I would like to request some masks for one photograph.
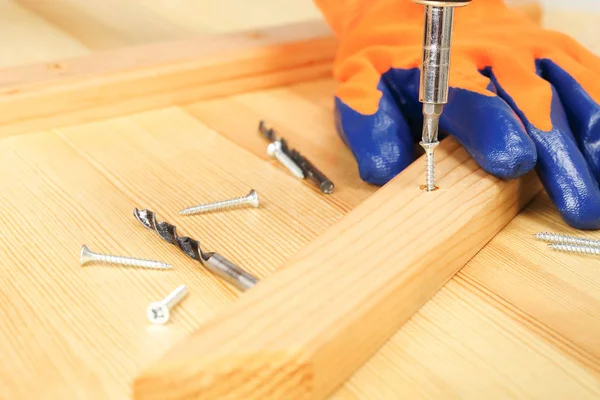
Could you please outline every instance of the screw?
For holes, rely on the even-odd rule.
[[[438,141],[430,143],[420,142],[420,145],[425,149],[426,155],[426,184],[421,188],[427,190],[428,192],[436,190],[437,188],[435,184],[435,165],[434,152],[435,148],[439,145]]]
[[[547,242],[552,242],[560,244],[564,244],[577,245],[587,247],[600,247],[600,240],[596,240],[566,235],[556,234],[544,232],[541,232],[535,235],[535,237],[540,240]]]
[[[283,150],[281,140],[277,139],[268,145],[267,149],[267,153],[270,157],[275,158],[283,165],[295,176],[300,179],[304,179],[304,174],[301,168],[297,165],[295,161],[290,158]]]
[[[549,244],[548,246],[554,250],[566,252],[571,253],[578,253],[585,254],[600,255],[600,248],[596,247],[583,246],[564,244]]]
[[[111,264],[130,266],[135,266],[152,269],[169,269],[173,267],[169,264],[156,261],[140,259],[130,257],[126,257],[94,253],[85,245],[83,244],[80,255],[80,263],[82,266],[90,262],[101,262]]]
[[[179,212],[180,215],[188,215],[212,211],[235,207],[247,204],[255,208],[259,206],[259,198],[257,192],[253,189],[246,196],[223,201],[220,201],[191,207],[184,209]]]
[[[168,295],[164,300],[153,302],[148,306],[146,313],[147,317],[151,323],[158,325],[162,325],[168,322],[170,318],[170,310],[185,297],[188,291],[186,285],[181,285]]]

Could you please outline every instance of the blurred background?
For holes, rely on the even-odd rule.
[[[321,15],[311,0],[221,0],[215,1],[199,0],[0,0],[0,37],[3,41],[3,48],[0,54],[0,67],[52,60],[85,54],[95,50],[108,49],[159,41],[185,39],[195,36],[261,28],[277,25],[320,19]],[[596,0],[507,0],[512,4],[525,7],[540,4],[544,7],[543,23],[547,27],[575,35],[589,48],[597,48],[600,36],[600,2]]]

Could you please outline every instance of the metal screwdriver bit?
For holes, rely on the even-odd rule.
[[[241,291],[245,291],[258,284],[258,279],[253,276],[219,254],[212,252],[205,253],[201,249],[199,242],[189,237],[177,235],[177,227],[166,222],[157,222],[155,213],[149,209],[140,210],[135,208],[133,213],[136,219],[146,228],[153,231],[157,234],[164,240],[171,244],[175,245],[189,257],[199,262],[208,270],[227,282],[231,284]]]
[[[439,122],[444,106],[448,101],[449,81],[450,51],[454,12],[454,7],[467,5],[471,0],[414,0],[412,1],[425,6],[425,12],[422,63],[420,82],[419,100],[423,105],[423,125],[421,146],[425,149],[426,167],[426,182],[424,188],[428,191],[436,190],[435,179],[435,166],[434,155],[435,149],[439,143],[438,138]]]

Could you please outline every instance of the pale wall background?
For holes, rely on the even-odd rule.
[[[549,7],[565,9],[576,10],[589,10],[600,11],[600,0],[542,0],[541,2],[544,6]]]

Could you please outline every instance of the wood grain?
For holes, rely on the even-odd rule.
[[[4,399],[23,398],[83,398],[112,399],[131,398],[131,382],[144,366],[155,360],[239,295],[237,291],[205,271],[197,264],[140,226],[131,214],[134,207],[148,207],[178,226],[181,232],[200,239],[207,250],[215,250],[262,278],[343,216],[342,212],[294,178],[234,145],[179,109],[169,109],[130,117],[87,124],[71,128],[9,138],[0,141],[0,190],[5,197],[0,208],[0,252],[4,271],[0,278],[0,319],[0,351],[4,356],[0,362],[0,397]],[[80,267],[78,261],[79,249],[84,242],[96,251],[162,260],[175,266],[172,271],[153,271],[98,265]],[[257,189],[263,202],[262,207],[186,218],[176,214],[182,206],[239,195],[251,187]],[[151,326],[145,319],[145,309],[149,302],[161,298],[181,283],[187,284],[190,293],[174,312],[172,324],[162,327]]]
[[[91,56],[54,63],[0,71],[0,137],[22,132],[84,122],[103,117],[119,115],[177,104],[184,104],[202,99],[298,82],[331,75],[331,63],[335,49],[335,41],[321,23],[277,28],[258,32],[237,34],[220,38],[199,39],[175,43],[171,42],[126,49],[95,53]]]
[[[541,187],[534,176],[505,183],[484,173],[455,142],[444,140],[437,157],[440,190],[428,193],[419,189],[423,174],[422,164],[414,164],[347,215],[338,223],[287,262],[280,270],[249,291],[191,337],[177,346],[163,359],[145,371],[135,384],[135,397],[141,399],[227,398],[265,399],[272,398],[323,398],[339,386],[357,369],[405,322],[534,197]]]
[[[2,309],[5,326],[1,331],[2,354],[15,354],[0,361],[0,373],[4,378],[0,391],[1,398],[44,398],[39,382],[44,382],[49,398],[78,398],[97,391],[97,398],[131,398],[129,385],[134,376],[236,298],[238,294],[203,272],[194,264],[151,237],[123,227],[132,207],[146,204],[155,191],[162,196],[158,208],[162,217],[182,205],[205,199],[219,199],[247,189],[246,182],[230,183],[232,177],[217,175],[206,193],[200,184],[181,189],[171,181],[172,171],[192,164],[200,180],[204,155],[195,148],[208,148],[209,139],[220,137],[173,110],[61,129],[59,134],[77,148],[77,152],[59,151],[56,146],[39,138],[53,133],[17,137],[0,142],[0,147],[9,144],[26,161],[2,154],[4,209],[0,231],[14,225],[0,253],[4,255],[11,249],[10,271],[20,271],[20,279],[0,281],[0,293],[11,294],[10,306]],[[596,399],[600,394],[597,370],[598,329],[588,313],[580,313],[581,298],[593,315],[600,315],[594,282],[600,282],[600,261],[589,257],[547,252],[544,244],[532,241],[531,234],[543,230],[582,234],[568,229],[546,197],[533,203],[486,246],[465,268],[399,331],[336,392],[332,399],[447,398],[478,399],[483,391],[489,399],[520,398],[565,398],[566,393],[578,399]],[[218,250],[254,269],[254,258],[266,256],[265,270],[272,271],[327,228],[314,229],[298,220],[290,225],[284,215],[294,213],[305,192],[294,192],[294,198],[270,197],[269,203],[281,204],[275,217],[269,214],[254,235],[278,229],[278,236],[265,241],[277,249],[263,253],[250,235],[238,240],[234,229],[247,223],[236,218],[239,212],[207,215],[191,219],[173,217],[184,233],[212,240],[209,248]],[[43,276],[31,275],[30,271],[74,267],[79,244],[85,241],[99,249],[165,260],[175,265],[177,275],[167,282],[161,277],[139,278],[139,271],[120,271],[96,266],[81,285],[73,279],[51,287]],[[173,324],[157,331],[148,327],[140,312],[150,301],[183,282],[190,286],[190,294],[174,314]],[[99,314],[111,321],[110,336],[133,348],[131,352],[113,351],[110,345],[101,345],[101,355],[75,338],[61,339],[75,323],[81,333],[103,343],[106,330],[88,322],[89,316]],[[528,302],[529,292],[517,281],[509,302],[489,289],[503,282],[515,284],[514,271],[525,270],[535,271],[537,306],[520,311]],[[63,190],[74,196],[81,208],[89,205],[103,223],[88,225],[63,217],[65,204],[53,194]],[[64,303],[58,295],[72,289],[85,305],[70,312],[68,323],[49,326],[37,322],[40,314],[56,320],[55,302]],[[116,191],[115,185],[130,193],[129,185],[141,185],[141,177],[162,183],[138,189],[143,199],[106,199],[105,191]],[[62,257],[60,261],[30,258],[24,237],[43,240],[47,251]],[[102,174],[85,173],[85,179],[77,178],[67,185],[61,175],[83,170],[80,154]],[[305,186],[271,163],[267,169],[281,176],[280,185],[288,190]],[[95,297],[122,297],[129,286],[140,287],[127,292],[127,307],[118,301],[96,304]],[[45,182],[48,175],[61,177],[57,187],[38,189],[28,182]],[[48,219],[36,218],[36,212],[55,216],[61,226],[40,231]],[[313,216],[322,213],[321,202],[329,199],[324,195],[311,199]],[[150,155],[134,149],[133,142],[146,142],[157,135],[160,141],[145,146]],[[254,122],[262,115],[250,111],[248,135],[253,135]],[[316,103],[327,103],[329,82],[323,82],[322,97]],[[191,142],[194,149],[183,157],[178,146]],[[213,111],[229,117],[230,101]],[[588,329],[575,330],[581,315],[588,319]],[[303,241],[290,246],[282,238],[294,238],[301,232]],[[26,173],[17,173],[24,161],[36,166]],[[476,262],[478,271],[492,269],[494,274],[468,273]],[[341,214],[331,214],[330,224],[340,219],[344,209],[333,208]],[[131,136],[123,150],[119,150],[120,137]],[[124,373],[105,375],[107,370],[125,367]],[[165,162],[152,164],[163,157],[155,147],[165,148]],[[512,229],[519,234],[517,243],[513,234],[503,238],[504,232]],[[229,185],[232,189],[219,192],[216,183]],[[259,214],[274,212],[268,204]],[[77,225],[77,237],[66,236]],[[146,158],[152,160],[137,167],[138,160]],[[23,300],[17,290],[29,290]],[[301,130],[300,136],[313,134],[311,130]],[[493,256],[509,252],[510,259]],[[564,285],[556,282],[563,277],[570,279]],[[75,362],[73,370],[62,364]],[[187,199],[178,198],[194,189]],[[324,135],[336,135],[331,127]],[[171,143],[170,134],[181,138]],[[523,242],[524,248],[511,251]],[[596,232],[585,235],[600,238]],[[278,221],[274,228],[269,219]]]
[[[77,39],[88,48],[93,50],[113,48],[173,40],[187,39],[202,32],[197,24],[194,31],[166,19],[162,15],[139,2],[111,0],[90,0],[86,1],[68,0],[18,0],[18,4],[22,5],[28,10],[37,14]]]
[[[228,33],[312,21],[322,18],[312,1],[292,1],[284,3],[276,0],[255,0],[251,3],[235,0],[222,0],[217,4],[205,1],[174,1],[153,0],[135,1],[95,0],[82,1],[66,0],[17,0],[19,4],[37,13],[48,21],[60,27],[92,48],[110,46],[126,45],[136,42],[164,41],[188,32],[190,36],[199,33]]]
[[[0,263],[5,271],[0,278],[1,314],[0,343],[0,398],[41,398],[130,398],[130,381],[138,372],[236,298],[236,293],[217,285],[210,276],[198,273],[197,266],[166,248],[139,239],[136,229],[122,229],[122,214],[139,202],[111,193],[122,174],[135,181],[128,169],[138,170],[132,163],[120,170],[119,159],[132,156],[130,152],[112,160],[110,147],[119,147],[116,139],[104,144],[102,164],[117,164],[111,176],[80,161],[96,157],[93,148],[70,150],[43,139],[52,132],[0,141],[3,201],[0,210]],[[600,397],[598,350],[600,333],[595,316],[600,315],[598,293],[600,262],[596,258],[549,252],[530,236],[537,231],[549,230],[600,238],[597,232],[577,232],[567,228],[545,195],[521,213],[336,392],[333,399],[480,399],[483,392],[487,399],[595,399]],[[78,56],[88,52],[77,32],[67,34],[69,21],[54,26],[13,2],[3,2],[1,8],[6,21],[0,27],[4,46],[0,62],[6,66]],[[258,12],[248,19],[248,10],[238,7],[223,8],[227,15],[192,13],[204,5],[149,0],[143,4],[186,29],[228,29],[232,27],[279,23],[281,18],[302,18],[303,12],[272,12],[259,0],[249,8]],[[139,271],[93,267],[90,277],[71,274],[79,244],[93,237],[99,249],[164,259],[175,264],[177,276],[168,279],[152,275],[142,278]],[[235,135],[237,114],[227,112],[234,104],[245,122],[237,125],[251,136],[258,117],[273,118],[268,109],[249,108],[233,98],[210,104],[228,122],[218,122],[220,115],[212,115],[207,123],[241,146],[244,140]],[[570,33],[598,53],[598,14],[548,10],[545,14],[546,26]],[[149,329],[140,312],[151,301],[184,281],[193,290],[174,314],[173,325],[160,330]],[[265,264],[272,268],[283,263],[320,231],[303,225],[283,223]],[[143,123],[124,118],[107,123],[89,124],[61,133],[71,143],[91,131],[103,136],[117,125],[119,135],[129,135],[131,130],[145,140]],[[334,83],[328,80],[295,85],[287,89],[330,112]],[[313,157],[322,158],[320,147],[308,147],[314,131],[284,120],[276,124]],[[211,215],[211,225],[222,226],[213,248],[229,253],[231,247],[220,244],[235,234],[223,214]],[[67,218],[71,204],[63,200],[73,194],[76,210],[86,207],[98,214],[92,226],[80,221],[79,213]],[[161,112],[156,119],[147,114],[141,118],[180,127],[179,117]],[[235,252],[242,255],[258,246],[254,241],[235,241]],[[94,41],[117,44],[119,33],[105,30]],[[201,219],[184,227],[186,233],[210,232]],[[302,232],[304,242],[289,246],[275,246]],[[285,212],[292,213],[304,197],[299,195],[285,204]],[[43,255],[32,251],[26,237],[43,244]],[[139,34],[123,26],[123,43]],[[307,120],[316,116],[308,106],[297,112]],[[172,204],[180,204],[179,195],[187,189],[174,188]],[[230,193],[202,193],[203,198],[215,199]],[[368,196],[367,192],[356,191],[356,204]],[[339,169],[355,172],[354,164],[340,164]],[[313,199],[315,212],[319,212],[322,196]],[[335,135],[332,125],[329,130],[318,130],[318,135]],[[286,185],[299,185],[283,174]],[[201,161],[188,155],[194,166]],[[337,213],[350,208],[334,206]],[[46,254],[60,257],[59,261],[49,259]],[[82,142],[98,143],[88,136]],[[294,1],[294,11],[304,8]],[[261,158],[262,143],[255,148]],[[103,228],[119,233],[108,235]],[[77,177],[65,180],[76,171]]]
[[[333,112],[295,92],[294,87],[253,92],[222,99],[199,102],[185,108],[190,113],[232,141],[265,160],[269,160],[266,151],[266,141],[257,133],[258,121],[263,120],[273,127],[295,148],[304,154],[338,186],[334,193],[326,198],[349,211],[375,191],[378,187],[364,182],[360,178],[354,157],[334,131]],[[331,80],[315,82],[308,86],[314,90],[312,97],[316,98],[319,93],[321,98],[332,102]],[[315,185],[306,179],[305,185],[318,192]],[[227,111],[236,118],[223,118],[223,110]],[[283,171],[285,168],[276,163]]]
[[[2,47],[0,54],[0,68],[6,68],[31,63],[39,63],[62,58],[71,58],[85,55],[89,53],[88,49],[74,37],[68,35],[58,27],[48,23],[39,16],[21,7],[13,1],[0,1],[0,15],[2,15],[2,23],[0,23],[0,40]]]

